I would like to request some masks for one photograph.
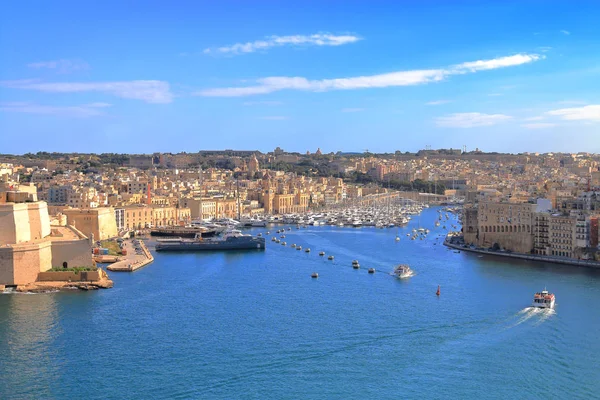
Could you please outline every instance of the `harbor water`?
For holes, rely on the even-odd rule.
[[[111,273],[115,288],[93,292],[0,295],[0,398],[89,399],[379,399],[417,398],[440,399],[522,398],[595,399],[600,391],[600,270],[506,259],[454,251],[441,245],[446,233],[456,221],[454,216],[437,228],[438,209],[428,208],[405,227],[384,229],[319,226],[285,231],[287,246],[269,241],[279,226],[247,230],[255,234],[269,231],[266,251],[186,253],[154,253],[152,240],[147,246],[155,255],[154,263],[134,273]],[[545,288],[557,296],[555,311],[530,309],[534,293]],[[408,263],[416,275],[402,281],[390,275],[396,264]],[[419,227],[431,230],[425,239],[410,240],[406,234]],[[354,259],[360,261],[360,269],[351,268]],[[291,243],[303,246],[302,252],[291,248]]]

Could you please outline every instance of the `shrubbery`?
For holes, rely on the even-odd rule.
[[[96,267],[70,267],[66,268],[60,267],[54,267],[48,271],[46,272],[74,272],[76,273],[81,272],[96,271],[99,269]]]

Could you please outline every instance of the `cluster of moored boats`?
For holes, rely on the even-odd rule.
[[[299,214],[287,214],[279,216],[259,217],[255,217],[241,221],[249,226],[265,226],[260,224],[280,224],[311,226],[325,225],[355,227],[368,226],[380,228],[389,228],[406,225],[414,215],[418,215],[423,209],[428,207],[428,204],[402,202],[402,203],[391,203],[386,206],[357,206],[318,212],[310,212]]]

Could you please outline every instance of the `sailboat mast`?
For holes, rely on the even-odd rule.
[[[236,179],[236,183],[237,201],[238,217],[238,221],[241,221],[241,212],[240,203],[239,184],[239,179]]]

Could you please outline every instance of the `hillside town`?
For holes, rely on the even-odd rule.
[[[91,249],[95,242],[117,238],[131,231],[142,231],[160,227],[185,227],[196,221],[213,221],[223,219],[263,219],[268,216],[306,213],[329,208],[351,206],[388,194],[422,202],[463,204],[461,243],[466,246],[512,253],[532,254],[579,260],[600,260],[598,249],[600,205],[600,156],[593,154],[502,154],[460,150],[424,150],[414,153],[373,154],[369,153],[288,153],[278,148],[266,154],[256,151],[203,151],[196,153],[142,155],[37,153],[18,156],[0,156],[0,177],[2,212],[2,239],[0,249],[8,267],[3,267],[1,284],[22,283],[34,280],[36,274],[65,263],[79,267],[92,266]],[[37,254],[49,253],[43,257],[35,256],[36,265],[28,269],[20,269],[15,251],[20,247],[34,244]],[[26,211],[33,206],[36,212]]]

